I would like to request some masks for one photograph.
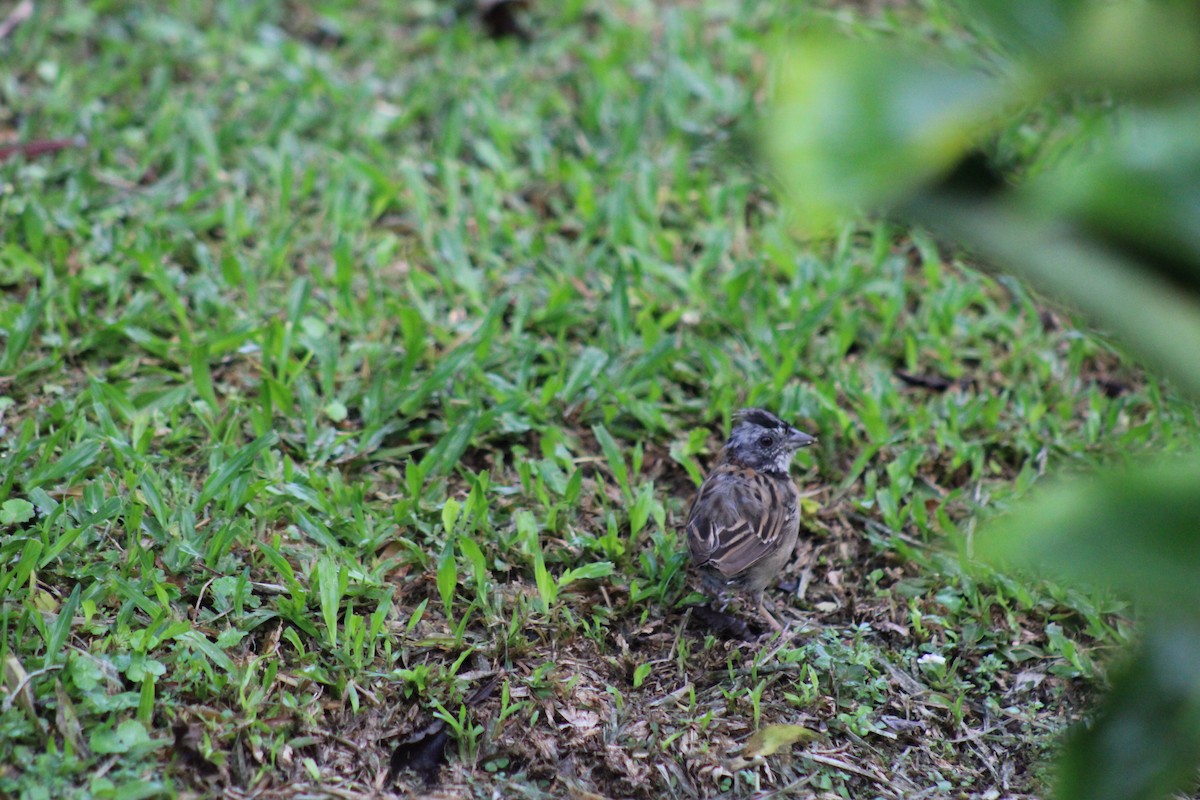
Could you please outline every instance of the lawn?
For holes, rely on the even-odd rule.
[[[1177,449],[1200,433],[1198,409],[1066,309],[921,232],[865,218],[816,243],[796,237],[770,166],[754,158],[753,127],[771,83],[770,54],[783,33],[819,19],[859,36],[935,37],[968,52],[979,46],[942,0],[905,4],[831,4],[801,12],[782,2],[562,2],[520,10],[521,36],[503,37],[469,2],[37,2],[0,43],[0,144],[68,139],[59,151],[11,155],[0,166],[0,796],[137,798],[163,796],[359,797],[436,791],[447,797],[1042,797],[1059,733],[1086,713],[1110,655],[1133,637],[1131,608],[1118,597],[995,572],[969,560],[978,522],[1009,507],[1049,470],[1074,470]],[[805,512],[797,554],[770,595],[787,631],[768,635],[746,602],[706,613],[679,536],[688,501],[728,432],[732,412],[749,404],[767,407],[821,439],[796,459]],[[1001,144],[1032,170],[1073,130],[1070,109],[1040,110]]]

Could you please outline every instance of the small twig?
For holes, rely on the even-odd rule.
[[[362,755],[362,748],[359,744],[348,738],[332,732],[324,728],[314,727],[313,731],[343,745],[354,752],[357,755]]]
[[[650,702],[648,706],[656,708],[672,701],[677,701],[683,698],[695,686],[689,682],[679,688]]]
[[[778,672],[795,671],[796,665],[792,663],[776,663],[772,664],[763,664],[757,667],[715,670],[709,670],[707,675],[710,679],[717,680],[727,677],[750,677],[754,675],[767,675]]]
[[[194,611],[198,614],[205,594],[210,585],[216,580],[215,576],[204,583],[198,595],[194,605]]]
[[[52,665],[26,673],[17,684],[8,694],[1,705],[4,711],[8,711],[11,707],[15,699],[26,687],[33,679],[49,672],[56,671],[62,669],[64,665]]]
[[[880,522],[858,513],[852,512],[846,515],[850,519],[860,522],[881,536],[895,537],[916,548],[927,551],[931,549],[929,544],[916,538],[901,530],[895,530]]]
[[[880,784],[885,785],[891,782],[886,779],[878,776],[863,769],[848,763],[832,757],[810,752],[805,752],[803,756],[822,764],[858,775]]]
[[[66,149],[86,146],[86,140],[82,135],[68,139],[37,140],[0,147],[0,161],[4,161],[15,155],[20,154],[27,158],[32,158],[57,152]]]
[[[904,671],[882,658],[877,658],[877,663],[881,664],[890,675],[909,696],[921,696],[929,694],[931,690],[912,675]]]
[[[494,692],[504,674],[503,672],[496,671],[488,682],[483,684],[465,700],[465,705],[469,707],[474,707],[486,701]]]
[[[354,790],[346,790],[322,784],[320,793],[307,794],[298,794],[295,796],[299,798],[308,797],[315,798],[331,796],[348,800],[358,800],[364,796],[361,792]]]

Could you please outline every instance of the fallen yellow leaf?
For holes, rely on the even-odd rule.
[[[817,738],[818,734],[805,726],[780,724],[770,725],[753,734],[747,742],[745,749],[745,755],[749,758],[772,755],[799,742],[808,742]]]

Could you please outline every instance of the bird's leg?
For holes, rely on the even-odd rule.
[[[763,618],[774,631],[782,631],[783,627],[767,610],[764,603],[763,592],[759,591],[754,596],[757,609]]]

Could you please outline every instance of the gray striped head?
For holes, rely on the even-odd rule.
[[[815,442],[816,438],[798,430],[764,409],[756,408],[747,408],[734,413],[734,424],[730,437],[723,451],[723,456],[726,460],[763,472],[787,472],[796,451]]]

